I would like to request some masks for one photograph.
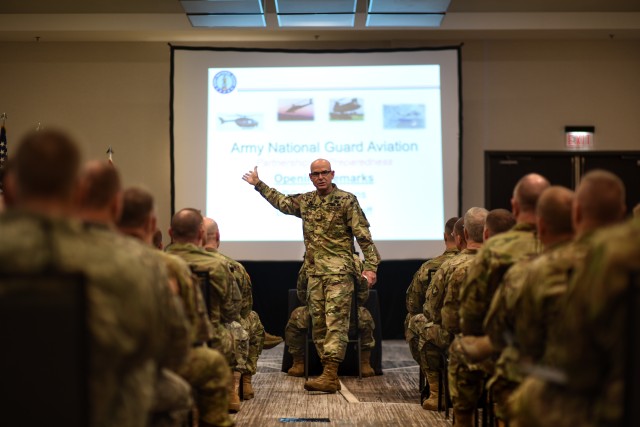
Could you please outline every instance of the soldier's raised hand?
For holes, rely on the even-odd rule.
[[[242,179],[254,186],[258,183],[260,182],[260,181],[257,170],[257,166],[255,166],[253,170],[248,172],[243,175]]]

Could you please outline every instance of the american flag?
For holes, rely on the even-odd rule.
[[[0,130],[0,170],[3,169],[8,156],[7,151],[8,151],[7,146],[7,141],[6,130],[4,124],[3,124]],[[2,183],[0,180],[0,193],[2,190]]]

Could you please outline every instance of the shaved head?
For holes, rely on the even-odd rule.
[[[310,168],[311,173],[315,170],[331,170],[331,165],[329,161],[325,159],[316,159],[311,163]]]
[[[539,199],[536,209],[536,212],[539,223],[543,222],[548,232],[554,235],[572,234],[573,230],[571,216],[573,200],[574,200],[574,192],[567,188],[560,186],[551,186],[543,192]]]
[[[204,235],[205,246],[213,246],[217,247],[219,243],[218,239],[219,235],[219,228],[217,222],[211,218],[205,217],[204,220],[204,225],[205,237]]]
[[[115,167],[110,163],[106,161],[90,161],[84,166],[81,176],[81,186],[82,190],[81,203],[81,208],[86,208],[99,209],[107,207],[115,196],[121,191],[121,183],[119,174]]]
[[[594,170],[585,174],[578,187],[575,198],[577,206],[582,216],[595,224],[602,225],[607,225],[618,221],[622,219],[626,211],[625,192],[625,187],[622,181],[614,174],[610,172],[602,170]]]
[[[511,212],[505,209],[494,209],[489,212],[486,218],[485,227],[488,231],[488,237],[493,237],[493,236],[507,231],[511,229],[516,223],[515,218]]]
[[[185,208],[176,213],[172,218],[171,223],[171,234],[176,243],[192,242],[198,239],[198,237],[202,229],[203,223],[203,217],[198,210],[190,208]]]
[[[521,212],[533,213],[535,211],[538,200],[543,191],[547,189],[550,185],[549,181],[541,175],[534,173],[526,175],[519,180],[514,189],[513,198],[517,203]]]

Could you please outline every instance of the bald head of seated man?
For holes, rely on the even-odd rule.
[[[537,202],[543,191],[547,189],[550,185],[549,181],[542,176],[536,173],[532,173],[526,175],[520,179],[514,188],[513,196],[511,200],[512,211],[517,223],[528,223],[535,224],[536,210]]]
[[[613,224],[623,220],[626,211],[625,194],[625,187],[622,181],[613,173],[602,170],[593,170],[584,175],[577,189],[572,212],[573,225],[578,237],[594,229]]]

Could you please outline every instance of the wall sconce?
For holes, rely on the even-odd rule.
[[[576,150],[588,150],[594,148],[594,140],[595,126],[565,126],[565,133],[566,137],[565,140],[567,149]]]

